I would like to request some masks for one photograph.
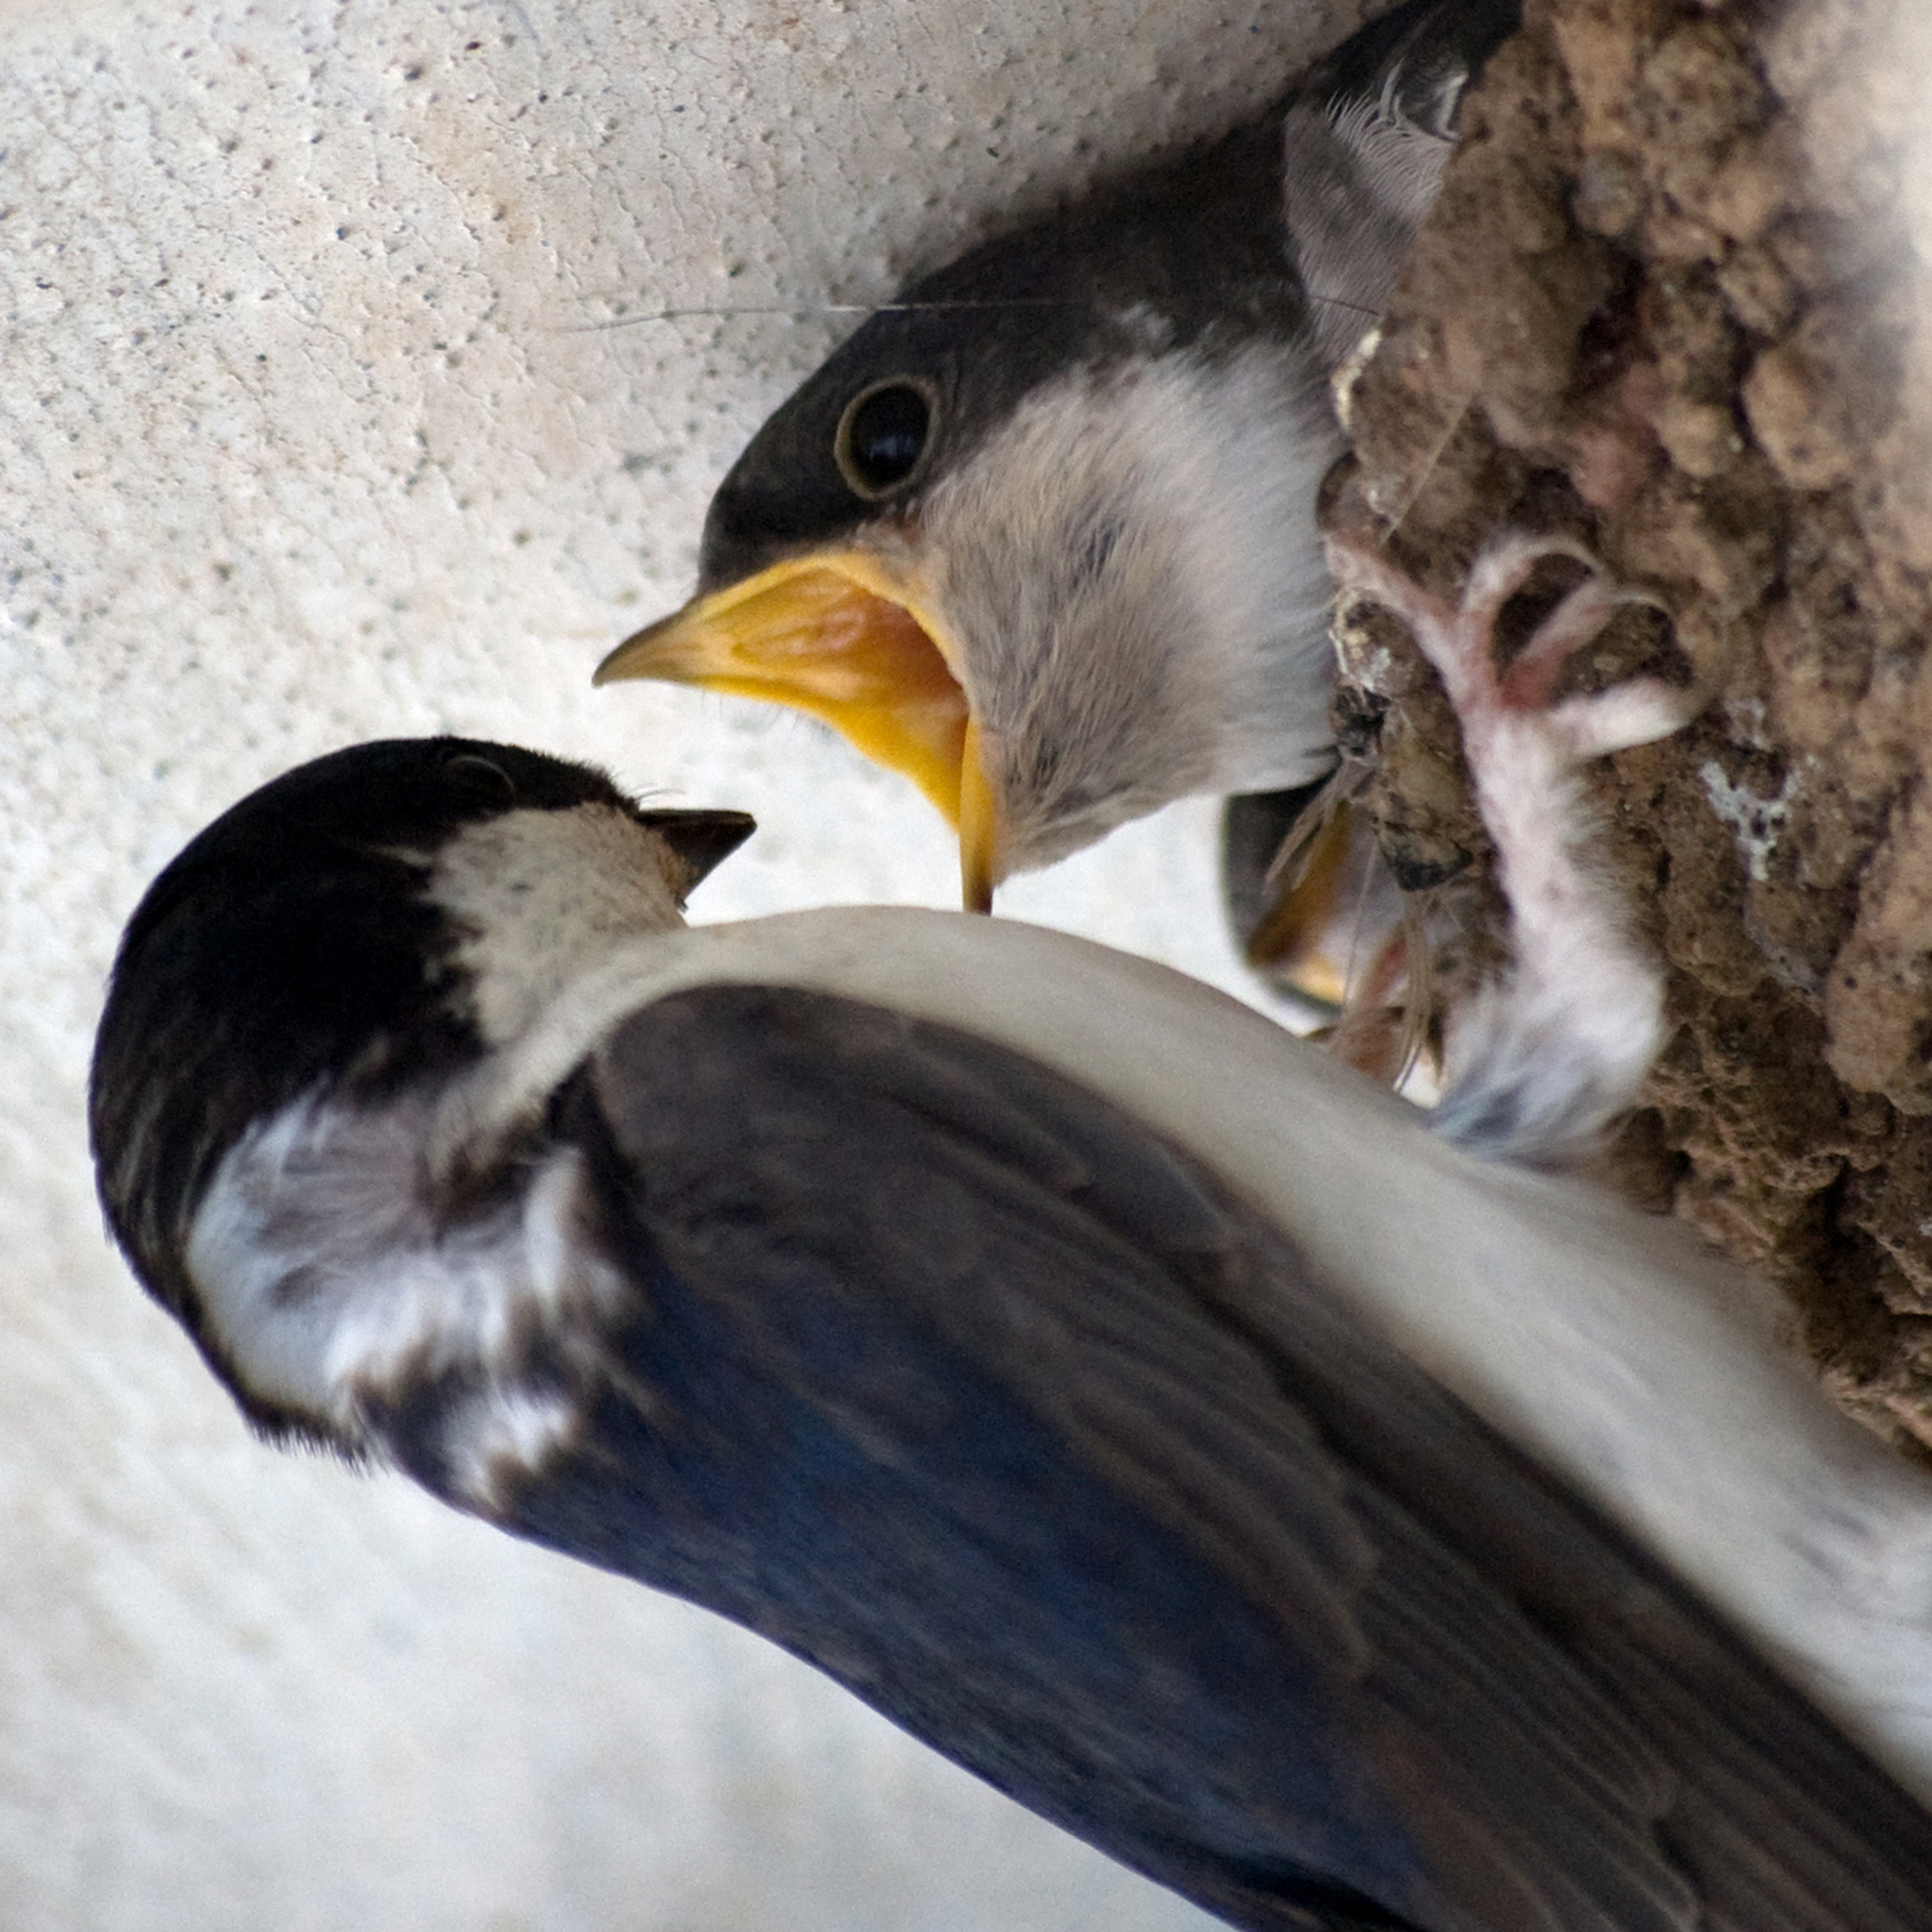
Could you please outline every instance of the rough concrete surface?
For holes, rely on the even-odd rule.
[[[1025,1817],[758,1642],[680,1606],[512,1544],[386,1483],[265,1450],[106,1247],[86,1172],[81,1090],[101,983],[118,926],[155,870],[211,814],[280,768],[356,737],[455,728],[592,756],[671,801],[748,806],[766,829],[704,890],[695,912],[714,919],[841,899],[949,901],[956,873],[944,827],[899,785],[793,718],[659,686],[590,691],[598,656],[688,590],[704,500],[743,437],[854,318],[849,313],[1012,209],[1040,206],[1100,166],[1235,120],[1353,20],[1352,4],[1251,0],[663,0],[663,4],[13,0],[0,16],[0,754],[1,1196],[8,1211],[0,1276],[0,1923],[39,1928],[370,1928],[635,1932],[1179,1927],[1196,1916]],[[1216,910],[1211,806],[1144,826],[1005,902],[1237,980]]]
[[[1775,1278],[1792,1297],[1796,1330],[1846,1406],[1888,1435],[1932,1448],[1932,803],[1924,789],[1932,700],[1925,644],[1932,589],[1932,199],[1924,110],[1932,72],[1932,16],[1914,0],[1528,0],[1525,31],[1492,64],[1432,227],[1348,406],[1358,464],[1334,482],[1328,513],[1338,525],[1373,531],[1423,578],[1452,586],[1484,535],[1507,526],[1563,532],[1660,608],[1631,607],[1579,674],[1605,680],[1646,665],[1691,683],[1709,702],[1688,730],[1596,767],[1587,782],[1606,821],[1606,872],[1668,958],[1670,1041],[1640,1113],[1603,1168],[1637,1198],[1675,1211]],[[1355,637],[1345,708],[1379,766],[1371,800],[1390,853],[1414,880],[1458,872],[1467,944],[1445,963],[1451,982],[1493,958],[1498,917],[1445,704],[1399,630],[1372,622]]]

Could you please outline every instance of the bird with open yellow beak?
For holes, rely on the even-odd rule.
[[[693,601],[611,652],[597,678],[657,677],[790,704],[832,724],[870,757],[909,777],[959,831],[964,903],[984,910],[1003,878],[1052,864],[1126,821],[1188,794],[1267,792],[1308,784],[1334,764],[1326,578],[1313,513],[1317,488],[1339,448],[1328,378],[1383,305],[1450,150],[1462,88],[1516,16],[1516,0],[1413,0],[1346,42],[1252,126],[964,255],[872,317],[766,422],[711,503]]]

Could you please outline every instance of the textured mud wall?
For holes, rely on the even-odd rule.
[[[1427,242],[1351,403],[1358,466],[1336,492],[1334,518],[1386,532],[1398,558],[1448,590],[1485,535],[1508,526],[1569,533],[1669,614],[1633,610],[1578,674],[1604,680],[1644,664],[1693,682],[1710,702],[1690,729],[1594,769],[1588,782],[1606,823],[1606,866],[1669,962],[1672,1040],[1640,1114],[1605,1164],[1621,1186],[1677,1212],[1780,1282],[1831,1386],[1856,1412],[1886,1430],[1932,1444],[1932,806],[1924,781],[1932,706],[1924,657],[1932,558],[1932,356],[1923,129],[1932,22],[1915,0],[1697,5],[1694,0],[1528,0],[1526,31],[1493,64]],[[1372,627],[1358,640],[1345,709],[1382,763],[1373,799],[1390,850],[1414,879],[1454,873],[1483,850],[1440,694],[1398,631]],[[1478,916],[1450,976],[1480,970],[1495,933],[1494,890],[1478,864],[1444,890]]]

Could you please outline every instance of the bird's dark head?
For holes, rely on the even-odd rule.
[[[1103,371],[1174,352],[1224,352],[1256,334],[1286,335],[1298,328],[1304,309],[1279,222],[1279,124],[1272,116],[1204,148],[1102,185],[1073,205],[1012,227],[914,280],[858,328],[761,427],[718,487],[706,514],[699,567],[700,597],[739,583],[802,552],[837,552],[882,527],[915,524],[930,490],[966,463],[1034,392],[1076,370]]]
[[[960,832],[964,898],[983,909],[1002,876],[1049,863],[1136,815],[1196,789],[1245,789],[1300,766],[1304,744],[1282,744],[1269,654],[1283,637],[1320,638],[1319,566],[1306,508],[1333,440],[1320,382],[1304,352],[1306,309],[1280,223],[1280,123],[1274,118],[982,245],[913,284],[858,329],[764,425],[719,487],[706,520],[697,597],[610,655],[598,680],[650,676],[790,704],[833,724],[871,757],[910,778]]]
[[[408,1088],[434,1089],[501,1046],[602,951],[625,939],[677,926],[683,895],[752,829],[743,814],[640,808],[597,770],[507,746],[442,737],[366,743],[314,760],[265,785],[210,825],[162,872],[130,920],[113,970],[92,1068],[90,1122],[100,1192],[112,1229],[144,1283],[214,1355],[186,1256],[190,1228],[217,1168],[246,1134],[306,1099],[375,1107]]]

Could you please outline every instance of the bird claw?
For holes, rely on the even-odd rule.
[[[1569,698],[1547,712],[1546,722],[1553,734],[1562,739],[1576,762],[1654,742],[1671,735],[1689,722],[1697,707],[1689,691],[1642,676],[1592,694]]]
[[[1442,681],[1466,734],[1506,712],[1547,730],[1551,740],[1576,761],[1667,736],[1688,721],[1696,706],[1690,694],[1651,677],[1634,678],[1605,690],[1551,703],[1554,686],[1575,652],[1594,640],[1619,610],[1634,603],[1655,604],[1648,593],[1612,586],[1584,547],[1566,538],[1513,534],[1494,542],[1474,561],[1461,598],[1454,606],[1416,584],[1364,544],[1331,536],[1326,544],[1329,568],[1338,586],[1380,604],[1402,620]],[[1504,607],[1526,584],[1537,566],[1550,556],[1564,556],[1587,567],[1591,574],[1560,598],[1504,669],[1498,670],[1493,655],[1496,626]]]
[[[1583,1150],[1635,1097],[1661,1036],[1661,975],[1655,962],[1630,940],[1610,890],[1579,860],[1590,830],[1570,772],[1585,759],[1668,736],[1694,713],[1694,696],[1647,676],[1559,700],[1552,697],[1564,668],[1624,604],[1652,599],[1610,584],[1583,548],[1564,538],[1511,534],[1492,542],[1474,560],[1460,598],[1453,604],[1418,585],[1361,542],[1330,536],[1327,556],[1337,586],[1379,604],[1402,620],[1438,674],[1458,718],[1480,811],[1497,853],[1498,878],[1510,905],[1515,964],[1509,979],[1474,999],[1453,1028],[1448,1087],[1435,1118],[1438,1130],[1486,1154],[1546,1161]],[[1569,556],[1592,572],[1560,599],[1504,668],[1496,664],[1496,628],[1502,609],[1550,556]]]

